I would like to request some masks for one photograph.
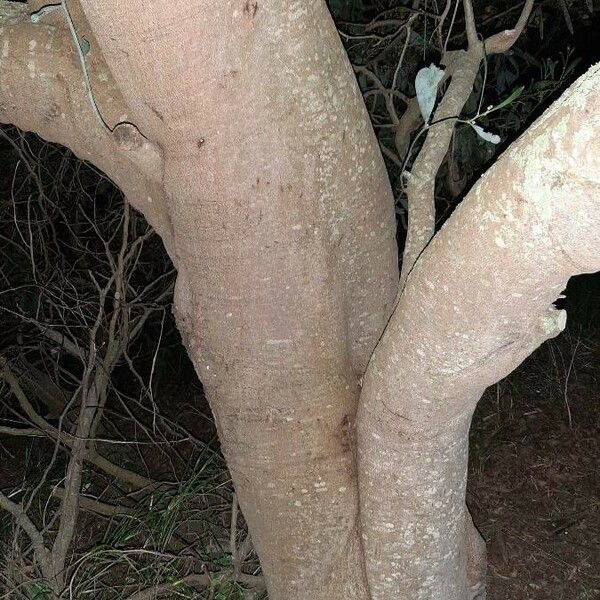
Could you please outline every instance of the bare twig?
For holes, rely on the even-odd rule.
[[[102,502],[94,498],[82,495],[79,496],[79,506],[82,510],[104,516],[111,517],[122,515],[134,515],[137,511],[133,508]],[[64,488],[54,488],[52,494],[59,499],[63,499],[65,496],[65,492]]]
[[[42,432],[72,449],[75,444],[77,437],[57,429],[51,425],[37,413],[27,398],[14,375],[8,366],[4,358],[0,356],[0,375],[6,380],[19,403],[30,420]],[[111,462],[96,452],[92,452],[85,456],[85,460],[93,464],[106,473],[130,485],[136,489],[145,489],[149,491],[153,490],[164,485],[146,478]]]
[[[30,539],[36,558],[45,577],[51,578],[52,568],[51,556],[44,543],[42,535],[20,505],[17,504],[8,498],[0,491],[0,507],[10,513],[13,517],[18,525],[23,529]]]
[[[463,3],[465,15],[465,26],[467,37],[468,44],[469,48],[474,47],[478,44],[478,34],[476,25],[475,20],[473,8],[471,0],[463,0]]]

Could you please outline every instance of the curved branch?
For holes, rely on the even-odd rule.
[[[496,54],[505,52],[511,48],[523,31],[526,25],[532,10],[534,4],[534,0],[527,0],[525,4],[518,20],[514,28],[497,33],[489,37],[485,42],[485,46],[487,54]]]
[[[408,229],[403,258],[399,289],[401,293],[410,272],[421,254],[433,236],[435,229],[435,181],[437,173],[447,153],[454,130],[455,123],[470,95],[485,51],[489,54],[505,52],[513,45],[522,32],[530,15],[534,0],[527,0],[515,28],[493,35],[485,43],[479,42],[471,0],[463,0],[465,12],[468,47],[467,51],[448,52],[446,58],[452,79],[435,113],[433,121],[439,123],[431,127],[421,150],[412,167],[407,188],[408,212]]]
[[[407,188],[408,212],[408,229],[402,264],[400,283],[400,291],[403,289],[409,274],[424,248],[427,246],[435,231],[435,182],[437,173],[446,155],[453,134],[456,121],[471,93],[483,56],[482,47],[479,43],[465,51],[457,51],[450,55],[448,69],[452,71],[450,83],[434,114],[433,122],[429,127],[425,141],[413,165],[409,175]]]
[[[465,26],[467,35],[467,39],[469,48],[476,46],[478,43],[478,34],[476,26],[472,2],[471,0],[463,0],[463,4],[465,15]]]
[[[63,11],[55,11],[33,23],[30,17],[31,7],[26,4],[0,0],[0,24],[3,44],[0,56],[0,123],[11,123],[25,131],[32,131],[45,139],[68,147],[81,158],[90,161],[111,178],[137,209],[141,210],[163,239],[168,250],[172,250],[172,234],[163,199],[164,195],[161,182],[162,160],[158,147],[144,138],[132,124],[122,123],[111,133],[97,117],[85,86],[81,67]],[[98,50],[94,47],[89,54],[89,67],[97,84],[93,92],[96,103],[109,115],[117,113],[122,121],[127,118],[120,95]]]
[[[0,507],[11,514],[18,525],[25,531],[31,542],[36,559],[45,577],[50,577],[52,570],[50,553],[45,546],[42,534],[37,528],[20,505],[12,501],[0,491]]]
[[[103,502],[89,496],[79,495],[78,506],[82,510],[104,516],[113,517],[123,515],[133,515],[136,513],[136,509],[129,507],[112,504]],[[62,500],[65,496],[65,488],[54,488],[52,491],[52,495]]]
[[[30,421],[45,434],[68,447],[73,448],[78,440],[77,437],[55,428],[36,412],[4,358],[0,356],[0,375],[9,385],[12,392]],[[161,486],[161,484],[148,479],[132,471],[123,468],[113,463],[94,451],[85,454],[85,461],[95,465],[99,469],[123,482],[128,483],[136,489],[154,490]],[[3,428],[4,433],[21,436],[26,435],[23,431],[32,432],[32,428],[23,429]]]
[[[361,513],[369,578],[380,598],[466,598],[465,493],[469,424],[474,408],[484,389],[509,373],[544,341],[558,334],[565,326],[566,316],[553,305],[572,275],[600,270],[600,205],[597,201],[600,192],[600,63],[580,79],[515,143],[477,183],[423,253],[415,267],[365,376],[357,420]],[[381,495],[380,489],[394,489],[394,494]],[[410,531],[410,548],[402,532]]]

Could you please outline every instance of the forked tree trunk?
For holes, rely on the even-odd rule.
[[[509,152],[475,189],[418,261],[364,379],[356,442],[353,434],[362,374],[391,312],[398,280],[393,204],[383,164],[354,78],[323,0],[175,0],[169,2],[81,0],[83,11],[69,1],[78,29],[93,39],[88,61],[95,100],[109,128],[95,117],[62,11],[34,26],[23,7],[0,0],[0,118],[65,144],[106,171],[159,231],[178,270],[175,309],[184,341],[207,392],[239,498],[262,563],[271,600],[464,600],[467,595],[467,548],[474,532],[464,507],[468,426],[473,408],[483,389],[511,370],[544,339],[562,329],[562,315],[549,308],[571,274],[597,269],[598,244],[594,234],[600,219],[594,200],[598,190],[598,110],[598,70],[593,73]],[[16,89],[27,90],[32,101],[20,107]],[[353,451],[359,455],[358,476]]]

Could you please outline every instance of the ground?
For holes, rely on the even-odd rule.
[[[487,391],[479,405],[473,422],[468,500],[475,521],[487,542],[488,552],[488,600],[588,600],[600,598],[600,379],[600,346],[597,339],[568,330],[561,338],[546,343],[512,375]]]
[[[477,409],[472,425],[468,502],[476,522],[486,540],[488,548],[488,600],[590,600],[600,598],[600,479],[598,475],[600,448],[600,342],[589,333],[575,333],[575,325],[559,338],[545,344],[510,376],[486,391]],[[0,488],[17,485],[23,473],[25,446],[22,440],[3,439],[0,467]],[[205,423],[197,432],[208,438],[214,434],[212,427],[197,416],[208,411],[198,387],[186,385],[188,406],[195,402],[202,406],[195,419],[188,413],[184,420]],[[94,545],[94,530],[100,537],[102,528],[95,529],[86,515],[86,536],[79,541],[89,547]],[[224,530],[228,528],[227,504],[210,521],[221,522]],[[43,469],[41,460],[46,451],[28,454]],[[230,485],[224,472],[219,478],[222,485]]]

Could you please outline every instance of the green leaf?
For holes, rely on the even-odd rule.
[[[515,88],[511,94],[497,105],[493,107],[493,110],[498,110],[510,104],[514,101],[521,96],[524,90],[524,86],[520,86]]]
[[[571,35],[573,35],[574,31],[573,25],[572,22],[568,8],[566,3],[565,0],[559,0],[559,4],[560,4],[562,9],[564,18],[568,29]]]

